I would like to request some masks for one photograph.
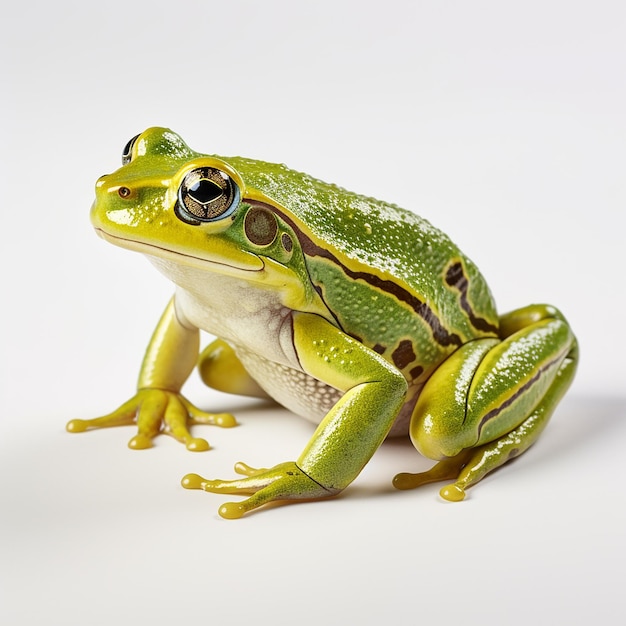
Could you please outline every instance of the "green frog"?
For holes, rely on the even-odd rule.
[[[183,487],[246,496],[244,500],[223,504],[218,512],[225,518],[237,518],[270,502],[319,499],[337,495],[355,479],[387,436],[408,434],[419,453],[437,462],[427,472],[398,474],[392,481],[397,489],[409,489],[434,481],[445,481],[440,495],[451,502],[464,499],[468,487],[525,450],[536,440],[574,377],[578,358],[577,342],[564,316],[553,306],[538,303],[499,316],[487,284],[476,267],[446,235],[412,212],[335,186],[277,164],[238,157],[221,157],[194,152],[174,131],[152,127],[129,141],[122,154],[122,168],[98,179],[91,218],[97,233],[108,242],[143,253],[177,287],[150,340],[140,372],[136,395],[112,413],[95,419],[69,421],[69,432],[135,423],[138,430],[128,445],[134,449],[148,448],[157,434],[167,432],[196,452],[210,448],[206,440],[192,435],[193,424],[236,425],[233,415],[201,411],[181,394],[181,388],[196,365],[205,384],[225,392],[272,399],[318,425],[298,459],[262,470],[237,462],[235,480],[214,480],[190,474],[183,478]],[[218,339],[200,352],[200,329]]]

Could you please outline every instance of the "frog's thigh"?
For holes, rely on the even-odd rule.
[[[221,339],[217,339],[208,345],[200,355],[198,362],[198,368],[201,378],[206,385],[223,392],[254,397],[268,398],[268,396],[248,373],[230,345]]]
[[[513,458],[525,452],[537,439],[545,427],[558,403],[570,385],[575,373],[577,363],[574,359],[566,358],[561,365],[553,383],[538,405],[520,425],[509,433],[498,439],[474,450],[463,468],[456,477],[452,475],[447,478],[456,479],[455,482],[442,488],[439,493],[445,500],[458,501],[465,497],[465,489],[480,481],[484,476]],[[465,454],[461,453],[460,458]]]
[[[518,330],[504,340],[484,339],[470,342],[451,355],[429,379],[416,405],[411,424],[411,437],[418,450],[429,458],[440,459],[455,457],[464,450],[496,441],[511,432],[529,418],[545,397],[551,398],[550,389],[556,384],[559,388],[565,379],[570,382],[575,368],[575,340],[566,322],[561,319],[548,318],[540,320]],[[563,393],[550,403],[552,410]]]

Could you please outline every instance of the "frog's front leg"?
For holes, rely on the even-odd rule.
[[[406,395],[407,383],[401,373],[377,354],[317,315],[298,313],[293,315],[293,341],[301,367],[309,375],[345,393],[320,424],[305,449],[296,462],[285,463],[266,470],[254,470],[240,463],[235,470],[246,477],[235,481],[208,480],[193,474],[183,478],[183,486],[218,493],[253,494],[250,498],[240,503],[228,503],[220,508],[220,515],[230,518],[238,517],[271,501],[313,499],[319,499],[337,494],[353,481],[383,441],[392,425]]]
[[[137,424],[137,433],[129,442],[129,447],[136,449],[149,448],[152,444],[152,439],[162,432],[169,434],[185,444],[189,450],[198,451],[206,450],[210,447],[206,440],[192,436],[187,425],[191,422],[230,427],[237,423],[231,414],[214,414],[201,411],[179,393],[181,388],[196,364],[199,348],[199,331],[181,323],[176,312],[173,298],[166,308],[154,332],[143,361],[135,396],[111,413],[94,419],[73,419],[66,425],[69,432],[82,432],[86,430],[123,425]]]
[[[529,448],[537,439],[572,380],[577,366],[578,353],[576,340],[562,314],[553,307],[546,305],[533,305],[507,314],[500,319],[500,339],[479,339],[466,344],[450,356],[433,374],[422,391],[415,408],[410,427],[411,437],[417,449],[427,457],[440,460],[431,470],[418,474],[398,474],[393,481],[398,489],[410,489],[433,481],[454,479],[453,483],[439,491],[444,499],[456,501],[465,498],[465,489],[477,482],[488,473]]]

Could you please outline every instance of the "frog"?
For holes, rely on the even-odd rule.
[[[231,520],[269,504],[313,501],[337,496],[352,483],[388,436],[408,436],[418,452],[435,463],[427,471],[398,473],[390,483],[400,491],[442,481],[441,498],[454,502],[464,500],[468,488],[530,447],[537,440],[573,380],[578,362],[578,343],[564,315],[551,304],[533,304],[499,315],[488,284],[472,261],[443,232],[412,211],[357,193],[278,164],[242,157],[224,157],[194,151],[172,130],[153,126],[130,140],[122,151],[122,167],[98,179],[90,219],[100,238],[143,255],[176,287],[145,352],[134,397],[102,417],[69,420],[67,430],[74,433],[111,426],[134,425],[137,430],[128,445],[135,450],[149,448],[158,434],[169,434],[192,451],[208,451],[208,441],[191,433],[199,424],[228,428],[238,425],[234,415],[201,410],[183,395],[181,389],[196,367],[204,384],[223,392],[271,400],[314,423],[312,436],[296,460],[261,469],[237,462],[234,477],[219,480],[188,473],[182,480],[182,487],[244,498],[222,504],[217,513]],[[201,330],[216,338],[206,348],[200,348]]]

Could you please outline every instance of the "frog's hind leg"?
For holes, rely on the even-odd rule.
[[[480,481],[485,475],[526,451],[537,439],[547,424],[555,408],[569,386],[575,372],[576,366],[575,362],[570,360],[563,364],[555,382],[539,405],[533,412],[522,424],[506,435],[490,443],[476,449],[453,483],[445,486],[440,490],[441,497],[450,501],[459,501],[464,499],[466,489]]]
[[[198,362],[198,371],[203,382],[208,386],[226,393],[263,398],[268,398],[267,394],[249,374],[237,356],[233,348],[225,341],[218,339],[208,345],[200,355]]]
[[[526,451],[538,438],[549,420],[555,407],[569,385],[576,366],[572,360],[563,366],[557,383],[551,388],[551,392],[522,424],[509,433],[494,441],[474,449],[470,448],[453,457],[438,462],[428,471],[414,474],[402,473],[395,476],[393,483],[397,489],[412,489],[428,483],[451,480],[455,481],[439,490],[442,498],[449,501],[459,501],[465,499],[465,490],[480,481],[485,475]]]
[[[455,480],[439,492],[444,499],[458,501],[464,498],[466,489],[480,480],[488,473],[527,450],[537,439],[572,380],[577,366],[577,343],[563,317],[555,308],[544,305],[534,305],[501,317],[501,340],[487,339],[470,342],[452,355],[433,375],[426,385],[416,407],[411,425],[411,436],[417,448],[427,456],[440,460],[432,469],[419,474],[398,474],[393,483],[398,489],[409,489],[434,481]]]

